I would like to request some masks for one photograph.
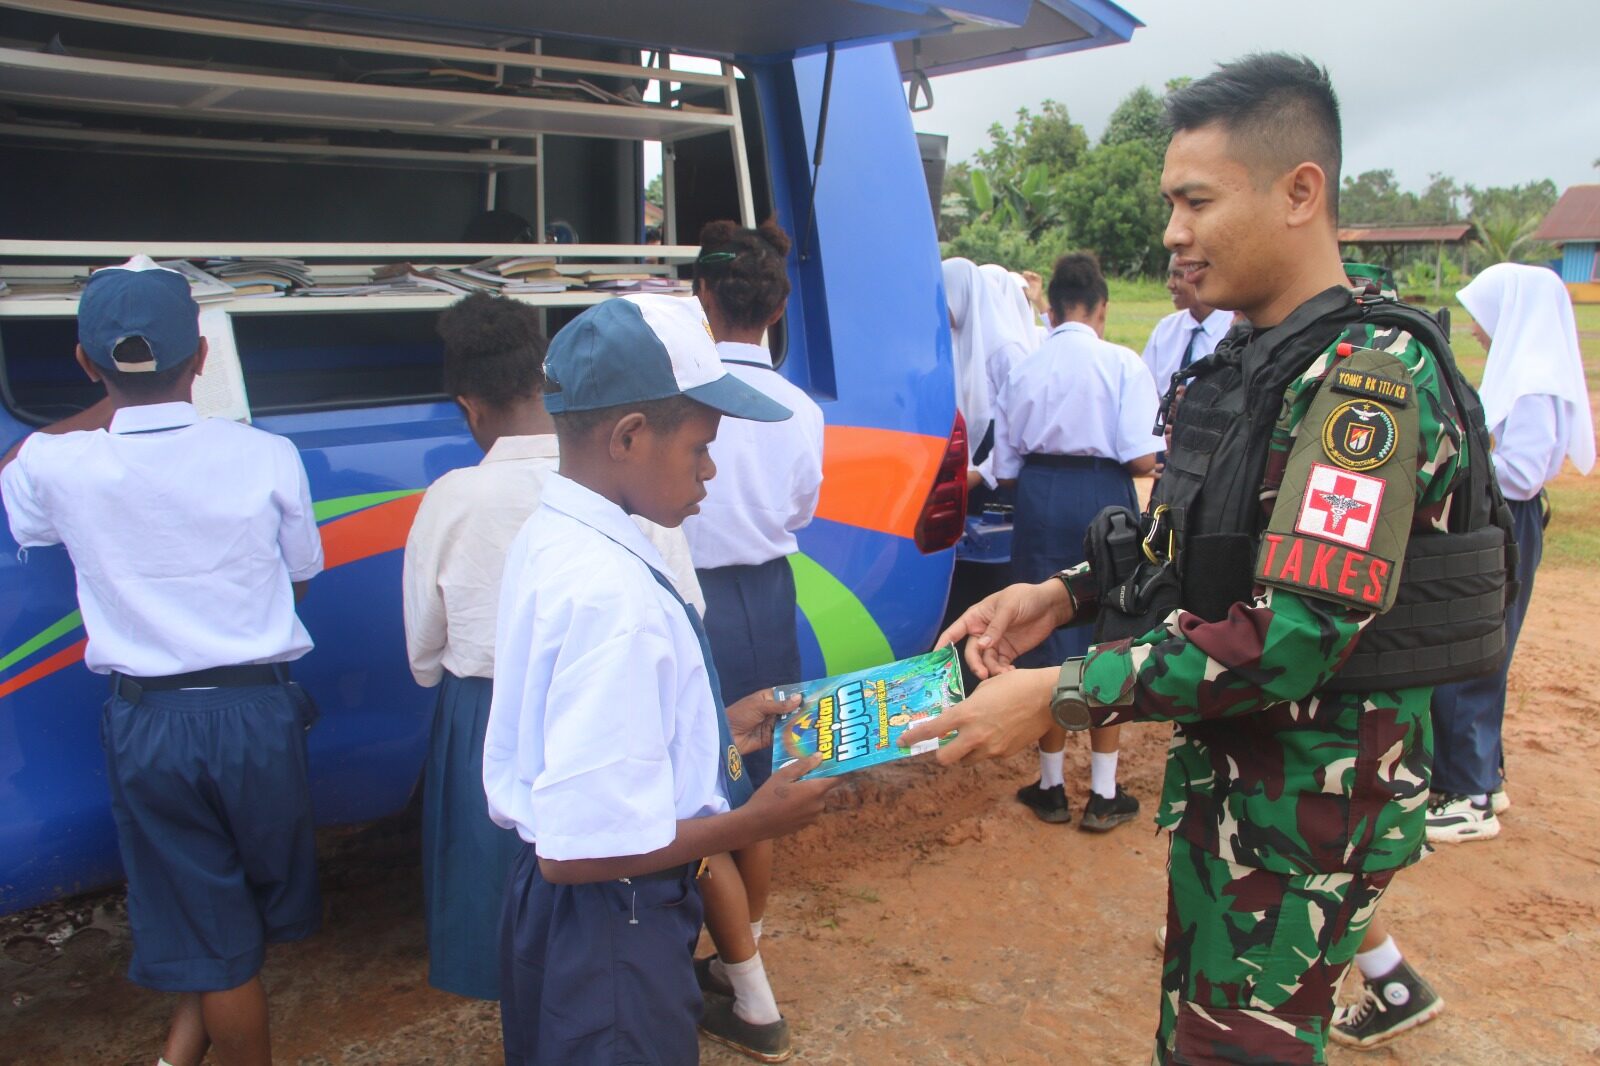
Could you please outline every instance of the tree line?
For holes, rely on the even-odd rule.
[[[1107,273],[1128,277],[1160,275],[1168,255],[1161,242],[1167,214],[1159,193],[1159,178],[1169,134],[1162,119],[1162,98],[1143,85],[1120,101],[1098,142],[1092,143],[1081,125],[1072,121],[1066,105],[1047,99],[1036,112],[1022,107],[1009,129],[998,122],[989,127],[989,146],[947,170],[938,225],[943,254],[1047,273],[1057,256],[1069,250],[1095,251]],[[1403,188],[1390,169],[1343,177],[1340,192],[1341,225],[1379,226],[1467,221],[1472,225],[1470,246],[1447,254],[1442,278],[1433,278],[1439,266],[1434,248],[1348,248],[1353,258],[1382,261],[1396,271],[1407,290],[1449,285],[1485,266],[1502,261],[1543,262],[1555,256],[1552,247],[1534,242],[1532,235],[1559,195],[1552,180],[1483,189],[1437,173],[1420,193]],[[1188,82],[1185,77],[1165,83],[1168,94]]]

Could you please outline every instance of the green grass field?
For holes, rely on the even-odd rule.
[[[1551,565],[1592,566],[1600,563],[1600,472],[1591,478],[1579,477],[1569,464],[1565,473],[1549,486],[1554,515],[1545,542],[1545,562]],[[1157,281],[1111,281],[1107,339],[1141,352],[1155,324],[1174,309],[1163,285]],[[1486,353],[1471,334],[1468,315],[1451,296],[1447,304],[1452,316],[1451,344],[1464,374],[1475,384],[1481,379]],[[1600,305],[1579,305],[1575,310],[1586,374],[1591,390],[1600,389]]]

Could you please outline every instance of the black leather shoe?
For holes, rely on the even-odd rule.
[[[763,1025],[752,1024],[739,1017],[733,1008],[733,999],[716,996],[706,999],[704,1015],[699,1026],[701,1033],[711,1039],[760,1062],[777,1063],[787,1061],[793,1054],[787,1021],[780,1018],[777,1022]]]

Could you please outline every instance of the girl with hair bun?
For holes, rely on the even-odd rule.
[[[711,221],[700,233],[702,250],[694,265],[694,292],[703,305],[721,355],[731,373],[791,409],[795,417],[775,424],[724,419],[710,452],[718,472],[699,511],[683,525],[707,603],[706,628],[726,704],[756,691],[801,680],[795,583],[788,557],[798,550],[795,532],[812,521],[822,480],[823,415],[811,397],[776,370],[763,336],[783,315],[790,288],[787,266],[790,240],[776,222],[768,220],[755,230],[727,221]],[[702,1029],[711,1038],[768,1062],[790,1054],[789,1028],[778,1011],[758,950],[771,873],[772,845],[769,840],[735,854],[713,856],[704,891],[706,921],[718,954],[696,962],[702,988],[709,992]],[[769,754],[746,756],[745,765],[757,787],[772,773]]]

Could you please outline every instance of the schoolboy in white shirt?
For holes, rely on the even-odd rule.
[[[560,438],[560,469],[507,555],[497,628],[495,686],[483,761],[490,815],[525,840],[508,882],[502,919],[502,1020],[508,1066],[566,1066],[622,1062],[682,1066],[699,1061],[696,1027],[702,1007],[691,954],[703,917],[696,877],[703,858],[796,830],[817,818],[831,781],[797,782],[816,758],[783,769],[751,797],[740,753],[770,744],[772,704],[745,717],[746,700],[725,719],[702,624],[665,578],[665,562],[628,516],[673,527],[695,511],[715,470],[707,451],[722,415],[779,421],[790,412],[725,372],[697,301],[645,294],[613,300],[585,311],[553,338],[546,361],[545,402]]]
[[[1166,285],[1176,311],[1161,319],[1153,329],[1141,356],[1154,381],[1158,396],[1165,397],[1175,375],[1194,363],[1211,355],[1232,326],[1234,319],[1233,312],[1214,309],[1201,303],[1193,285],[1177,267],[1175,256],[1169,258]]]
[[[210,1047],[227,1066],[265,1066],[271,1062],[266,995],[259,977],[266,942],[300,939],[315,931],[322,920],[304,740],[314,712],[286,669],[313,646],[294,609],[303,583],[322,570],[323,556],[304,469],[291,442],[239,423],[199,418],[188,396],[207,354],[186,277],[141,258],[92,274],[79,303],[77,360],[92,380],[104,382],[108,397],[97,413],[28,437],[0,474],[0,487],[12,533],[22,548],[64,543],[74,565],[90,670],[111,676],[101,728],[134,944],[128,977],[142,986],[180,994],[160,1063],[198,1066]]]

